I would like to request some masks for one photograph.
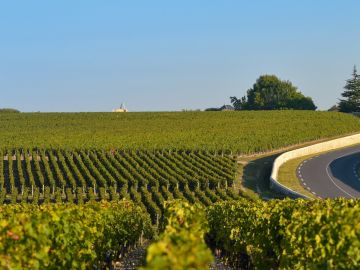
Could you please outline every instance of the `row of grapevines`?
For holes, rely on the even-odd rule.
[[[40,187],[44,185],[75,188],[86,185],[92,187],[125,186],[126,182],[121,175],[121,171],[124,169],[130,174],[134,176],[135,180],[141,185],[148,185],[152,186],[165,185],[169,187],[188,185],[192,188],[199,186],[209,186],[209,181],[213,189],[220,182],[230,183],[235,176],[229,167],[220,167],[215,160],[200,159],[197,155],[191,153],[186,155],[184,152],[163,153],[151,154],[152,153],[116,152],[113,154],[105,154],[100,151],[86,151],[82,150],[71,153],[67,152],[65,154],[60,150],[50,150],[46,151],[41,151],[40,156],[36,155],[30,156],[27,152],[20,155],[20,151],[15,151],[15,167],[11,161],[12,151],[9,152],[9,161],[6,165],[6,178],[4,168],[2,176],[7,185],[24,186],[31,186],[36,185]],[[226,162],[234,164],[237,163],[233,160],[227,160]],[[16,182],[10,183],[13,177]]]
[[[42,206],[20,205],[11,205],[1,206],[0,217],[2,221],[0,225],[0,268],[5,269],[89,269],[94,266],[101,267],[105,259],[116,259],[119,252],[125,247],[136,243],[143,234],[151,238],[152,230],[147,215],[139,208],[127,201],[122,202],[89,204],[85,207],[74,205],[68,206],[51,204]]]
[[[229,258],[235,268],[244,268],[267,269],[275,268],[286,269],[360,269],[360,229],[359,225],[360,207],[360,201],[340,199],[330,200],[315,200],[311,201],[299,200],[273,200],[268,202],[243,200],[229,201],[215,204],[208,209],[208,219],[210,230],[208,236],[210,244],[222,251],[224,256]]]
[[[208,228],[204,210],[198,204],[191,204],[181,201],[172,201],[167,204],[165,214],[165,228],[163,233],[158,241],[149,246],[147,250],[146,265],[144,269],[156,269],[160,270],[171,269],[177,270],[186,269],[208,269],[210,264],[214,260],[210,250],[205,244],[204,236]]]
[[[174,198],[187,200],[192,203],[201,203],[206,205],[238,196],[229,185],[222,185],[223,181],[231,183],[230,177],[233,173],[232,169],[237,162],[232,158],[216,156],[212,159],[211,154],[199,152],[195,153],[182,151],[161,152],[139,151],[112,151],[90,150],[73,150],[75,151],[49,149],[40,151],[6,150],[2,176],[4,181],[0,188],[1,193],[0,202],[26,202],[36,204],[46,202],[64,202],[81,204],[87,201],[104,200],[118,200],[122,198],[130,198],[149,212],[153,223],[157,223],[164,212],[163,202]],[[217,164],[217,160],[222,160],[221,164]]]
[[[4,170],[4,161],[2,158],[0,161],[0,187],[5,187]],[[3,157],[4,155],[3,151],[1,149],[0,151],[0,157]]]

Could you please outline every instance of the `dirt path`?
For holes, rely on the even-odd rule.
[[[150,244],[150,242],[146,242],[145,244],[136,248],[128,253],[125,257],[121,259],[121,263],[120,261],[115,263],[114,266],[114,270],[135,270],[144,265],[146,260],[146,250],[147,248]]]
[[[119,261],[115,263],[114,264],[114,270],[135,270],[145,265],[146,259],[146,250],[147,248],[150,244],[150,242],[146,242],[143,246],[140,246],[129,252],[125,257],[121,258],[121,262]],[[215,260],[213,264],[209,266],[211,270],[232,270],[232,268],[226,265],[223,260],[219,257],[215,256]]]

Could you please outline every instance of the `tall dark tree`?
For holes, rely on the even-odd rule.
[[[346,84],[344,88],[346,90],[341,94],[344,99],[341,99],[339,103],[339,110],[342,112],[359,112],[360,110],[360,76],[357,72],[356,66],[354,66],[352,77],[352,78],[346,81]]]
[[[305,96],[289,81],[283,81],[274,75],[264,75],[259,77],[253,87],[247,91],[247,95],[239,99],[235,97],[229,97],[236,110],[272,110],[287,109],[310,110],[315,110],[316,108],[311,98]]]

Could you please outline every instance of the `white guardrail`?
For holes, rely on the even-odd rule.
[[[273,164],[272,172],[270,178],[270,186],[272,189],[282,193],[288,196],[296,198],[310,198],[279,183],[277,179],[280,166],[290,160],[304,156],[309,155],[316,154],[321,152],[334,150],[340,148],[357,144],[360,144],[360,134],[356,134],[354,135],[348,136],[316,144],[286,152],[282,154],[276,158]]]

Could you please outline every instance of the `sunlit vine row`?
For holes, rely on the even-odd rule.
[[[135,151],[113,150],[109,151],[84,149],[77,150],[47,149],[40,150],[16,149],[6,149],[0,154],[3,158],[0,167],[0,200],[4,203],[26,202],[36,204],[46,202],[61,202],[81,204],[88,201],[103,200],[117,200],[129,197],[149,213],[154,223],[158,222],[164,211],[164,201],[174,199],[184,199],[192,203],[201,203],[207,206],[215,202],[239,197],[238,191],[234,189],[233,182],[236,177],[236,159],[230,156],[214,155],[207,152],[189,151]]]

